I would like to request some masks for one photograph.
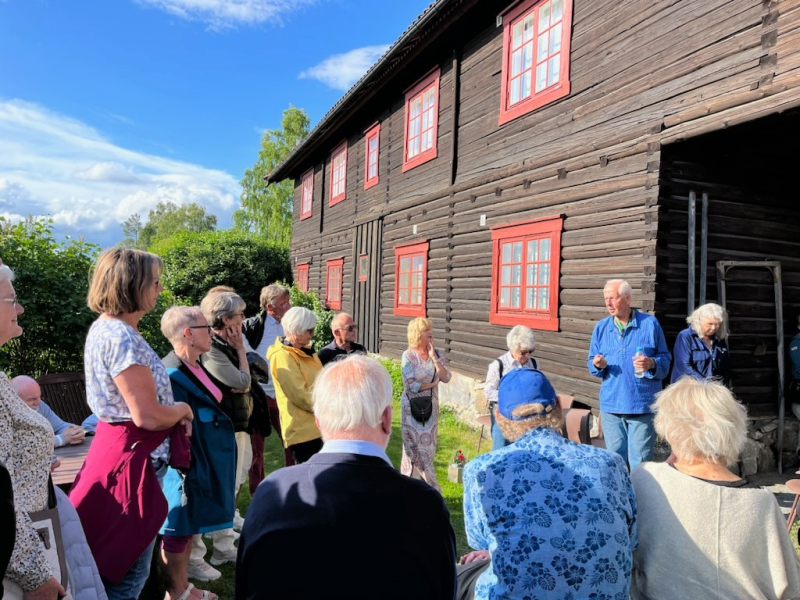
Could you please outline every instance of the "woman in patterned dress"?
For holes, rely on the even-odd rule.
[[[404,389],[401,399],[401,418],[403,446],[401,473],[410,477],[415,467],[423,480],[435,489],[441,491],[437,481],[433,462],[436,448],[439,415],[438,386],[439,382],[447,383],[451,379],[451,374],[444,361],[443,353],[435,348],[431,320],[424,318],[416,318],[409,323],[407,331],[409,347],[402,355],[401,368]],[[433,407],[430,419],[424,425],[413,418],[407,394],[418,394],[427,392],[431,394]]]

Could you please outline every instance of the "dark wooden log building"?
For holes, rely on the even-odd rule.
[[[634,288],[634,304],[660,318],[670,344],[685,325],[689,280],[688,211],[690,191],[697,201],[694,295],[712,302],[718,298],[716,264],[719,260],[773,260],[781,262],[785,334],[793,336],[800,303],[800,220],[792,180],[800,120],[800,0],[494,0],[436,0],[273,172],[271,180],[296,180],[292,257],[296,279],[336,307],[353,313],[368,349],[397,358],[406,347],[406,324],[414,314],[433,319],[436,338],[456,371],[482,379],[489,361],[505,351],[505,335],[515,322],[537,329],[536,355],[557,388],[595,406],[599,383],[586,372],[587,351],[594,322],[605,316],[601,292],[607,278],[625,277]],[[732,270],[727,285],[735,389],[754,414],[775,413],[778,386],[773,281],[769,270],[743,267]],[[707,195],[708,234],[702,234],[701,201]],[[699,291],[700,262],[706,253],[707,286]]]

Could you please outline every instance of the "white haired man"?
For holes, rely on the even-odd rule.
[[[365,356],[354,355],[331,363],[317,375],[313,393],[315,417],[325,441],[322,450],[300,465],[272,472],[260,485],[250,506],[240,542],[236,571],[236,598],[240,600],[270,597],[296,599],[336,598],[429,599],[453,598],[455,593],[455,541],[447,509],[440,494],[423,482],[403,476],[393,468],[385,452],[392,429],[392,384],[388,373],[379,363]],[[309,563],[311,555],[319,558]]]
[[[622,456],[631,470],[642,462],[653,460],[655,437],[652,406],[656,393],[662,389],[662,381],[668,374],[671,358],[663,332],[656,318],[631,306],[632,289],[625,280],[616,279],[607,281],[603,291],[604,303],[610,315],[598,322],[593,331],[587,364],[590,374],[602,379],[599,400],[606,447]]]
[[[366,354],[367,350],[364,346],[356,342],[358,335],[358,326],[354,321],[351,315],[344,312],[340,312],[331,320],[331,330],[335,340],[320,350],[318,356],[323,366],[340,357],[355,353]]]
[[[41,389],[36,380],[28,376],[20,375],[11,379],[11,386],[28,406],[46,418],[53,429],[54,435],[54,447],[58,448],[67,445],[77,445],[83,443],[86,433],[81,426],[63,421],[42,399]]]
[[[501,379],[495,417],[505,437],[513,441],[511,445],[480,456],[467,464],[464,470],[464,514],[468,544],[478,550],[461,558],[463,564],[490,557],[492,566],[479,575],[474,594],[476,600],[494,598],[628,598],[632,557],[636,544],[636,504],[632,486],[623,461],[614,453],[588,445],[579,445],[561,436],[562,412],[555,390],[540,370],[522,368],[510,371]]]

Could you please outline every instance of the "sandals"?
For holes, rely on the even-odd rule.
[[[191,595],[191,592],[195,587],[193,583],[189,583],[188,587],[184,591],[181,595],[173,600],[189,600],[196,597]],[[207,590],[203,590],[203,595],[197,600],[218,600],[219,596],[214,595],[212,599],[212,593]]]

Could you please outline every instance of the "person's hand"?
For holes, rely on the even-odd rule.
[[[84,441],[85,433],[82,427],[75,425],[70,425],[61,435],[63,436],[66,443],[72,445],[76,445],[80,444]]]
[[[654,359],[647,357],[633,357],[633,364],[635,369],[644,371],[648,371],[654,367],[655,363]]]
[[[187,437],[191,437],[192,433],[192,421],[184,418],[179,421],[179,425],[183,426],[185,430]]]
[[[56,458],[51,463],[50,467],[51,473],[61,466],[61,462],[60,459]]]
[[[468,564],[476,561],[489,559],[490,555],[488,550],[477,550],[466,554],[460,557],[459,564]]]
[[[227,325],[224,331],[226,342],[235,350],[240,350],[244,348],[244,345],[241,327]]]
[[[608,365],[607,361],[602,354],[596,354],[593,359],[593,365],[598,369],[603,369]]]
[[[437,357],[434,344],[433,342],[429,342],[427,348],[429,356],[435,361],[437,360]]]
[[[32,590],[23,592],[23,600],[56,600],[61,597],[66,596],[67,592],[55,578],[56,577],[52,577],[38,587]]]

